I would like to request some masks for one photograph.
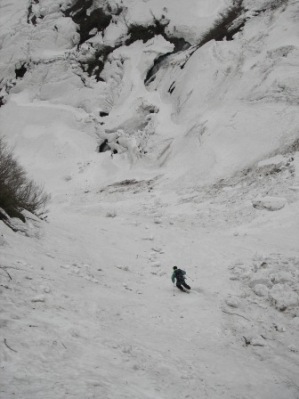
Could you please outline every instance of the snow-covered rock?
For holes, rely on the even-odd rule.
[[[261,161],[257,163],[258,168],[262,168],[270,166],[275,166],[280,167],[285,161],[285,157],[281,155],[277,155],[277,156],[266,159]]]
[[[291,289],[288,285],[284,284],[275,284],[269,292],[269,297],[274,306],[279,310],[284,311],[289,308],[296,307],[299,303],[299,298],[298,294]]]
[[[269,292],[269,290],[267,286],[263,284],[256,284],[253,288],[254,293],[258,296],[265,297],[267,297]]]
[[[237,297],[233,297],[229,296],[225,301],[228,306],[234,308],[238,308],[240,305],[240,301]]]
[[[287,200],[284,198],[265,196],[267,197],[257,198],[253,200],[252,201],[253,207],[257,209],[262,210],[276,211],[281,209],[285,207]]]
[[[32,302],[36,303],[41,302],[42,302],[42,303],[46,301],[46,297],[45,296],[41,294],[42,295],[38,295],[32,298],[31,301]]]

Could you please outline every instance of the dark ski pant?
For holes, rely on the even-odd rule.
[[[184,290],[183,286],[184,287],[188,289],[192,289],[191,288],[188,284],[187,285],[185,281],[177,281],[176,285],[178,289],[179,289],[183,291],[184,291]]]

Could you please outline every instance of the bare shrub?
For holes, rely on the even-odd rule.
[[[0,136],[0,205],[7,213],[11,217],[18,217],[24,221],[24,216],[20,213],[24,209],[38,216],[42,214],[50,198],[50,196],[44,192],[44,189],[28,178],[26,173],[22,166],[21,167],[4,141]]]

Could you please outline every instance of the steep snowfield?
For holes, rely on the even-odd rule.
[[[294,3],[285,10],[279,9],[272,13],[255,16],[247,21],[243,30],[233,41],[211,41],[195,52],[186,64],[182,57],[173,57],[170,67],[160,69],[150,87],[160,90],[165,99],[174,103],[173,114],[174,121],[184,126],[184,133],[173,147],[170,163],[175,165],[177,170],[182,161],[187,167],[182,172],[184,179],[189,179],[191,170],[191,182],[196,176],[200,181],[221,178],[249,166],[298,138],[298,38],[299,34],[298,5]],[[188,160],[192,160],[196,167],[190,168]],[[194,76],[201,77],[194,80]]]
[[[29,174],[52,194],[47,223],[29,215],[26,225],[19,221],[20,232],[14,233],[0,221],[0,329],[0,399],[47,399],[125,399],[231,398],[298,399],[299,345],[299,222],[298,69],[299,59],[298,2],[244,1],[246,24],[230,41],[211,40],[199,48],[191,47],[164,58],[146,84],[145,80],[157,57],[173,52],[175,45],[160,34],[146,41],[138,40],[126,46],[124,41],[130,24],[151,25],[154,20],[168,20],[167,35],[182,38],[195,47],[207,31],[233,5],[227,1],[177,1],[94,1],[88,12],[109,5],[114,15],[105,31],[94,32],[88,41],[80,44],[79,26],[63,13],[73,2],[43,0],[28,2],[6,0],[0,3],[0,105],[0,130]],[[170,278],[173,264],[186,269],[192,291],[185,295],[172,286]],[[87,69],[99,47],[113,44],[99,79]],[[26,74],[15,79],[23,65]],[[99,153],[105,139],[107,151]]]
[[[298,307],[294,301],[298,292],[298,202],[288,205],[277,217],[274,212],[250,209],[239,197],[233,206],[225,191],[203,204],[192,197],[178,204],[172,194],[166,200],[158,188],[147,193],[143,187],[125,186],[103,191],[99,196],[89,194],[69,203],[52,217],[51,223],[32,228],[30,238],[0,228],[6,242],[1,248],[2,313],[1,317],[3,342],[1,348],[2,385],[0,396],[4,398],[20,397],[71,398],[177,398],[181,397],[232,398],[296,398],[298,394],[297,382],[298,368]],[[170,283],[171,267],[174,263],[187,268],[192,291],[189,295],[178,292]],[[237,224],[233,225],[227,208],[233,208]],[[275,298],[280,306],[287,306],[284,312],[276,309]],[[255,222],[245,224],[250,215]],[[235,189],[235,195],[240,195],[242,190]]]

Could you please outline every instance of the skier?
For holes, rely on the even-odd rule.
[[[174,284],[176,279],[176,284],[177,288],[181,290],[181,291],[188,292],[183,288],[187,288],[189,291],[191,288],[185,281],[185,276],[186,272],[183,270],[177,268],[177,266],[174,266],[173,269],[173,273],[171,279]]]

